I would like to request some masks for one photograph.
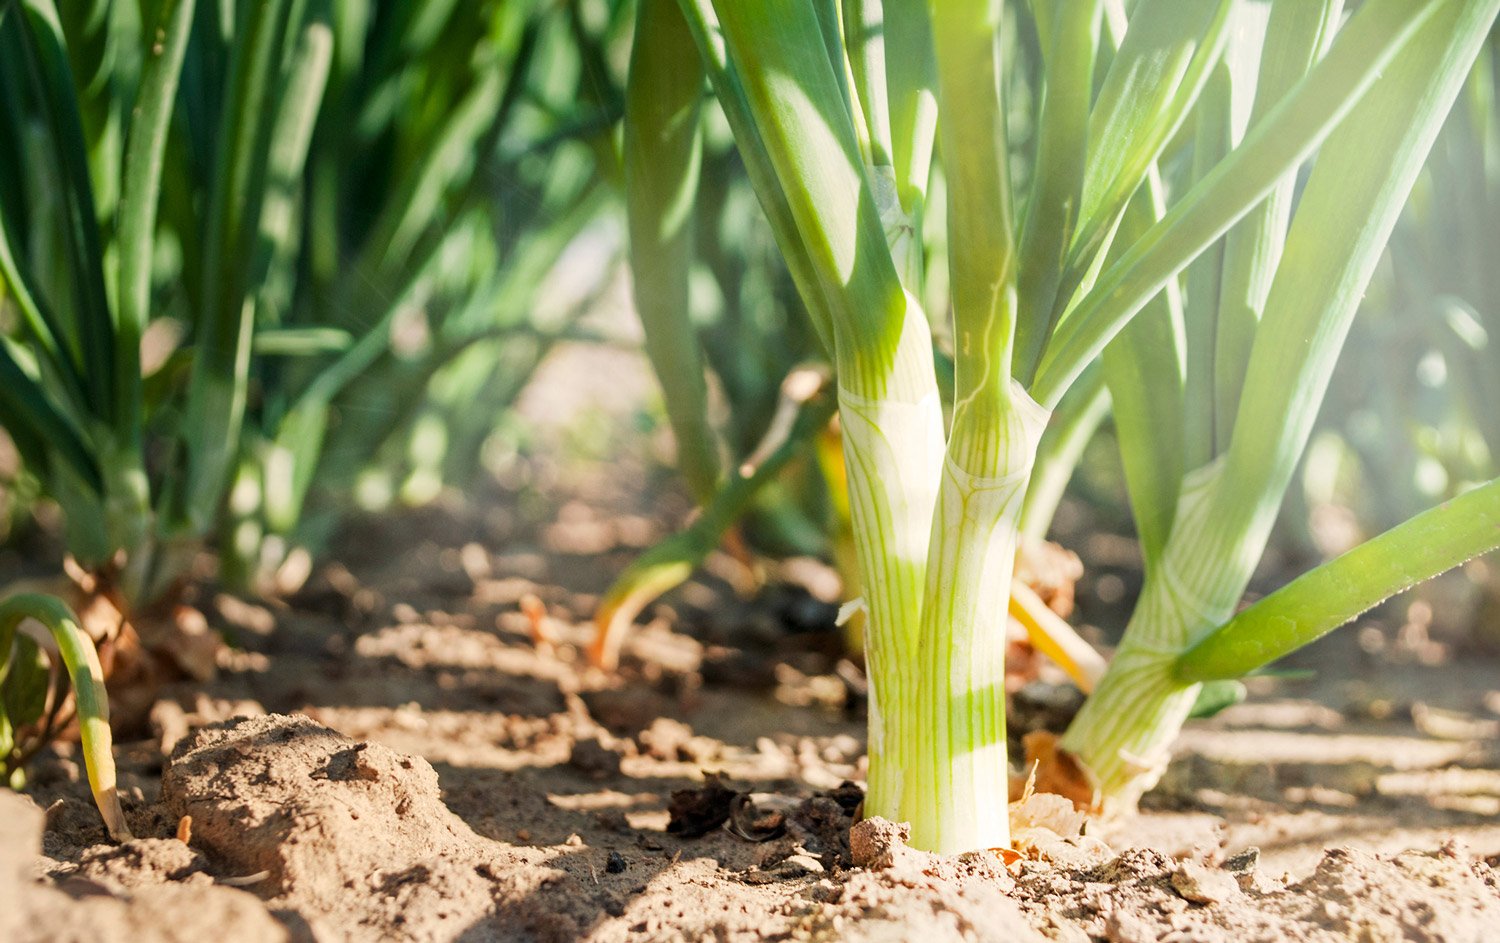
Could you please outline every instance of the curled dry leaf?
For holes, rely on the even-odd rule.
[[[1010,805],[1010,818],[1013,840],[1019,846],[1034,832],[1045,831],[1063,839],[1081,835],[1088,816],[1077,809],[1072,801],[1055,793],[1035,792]]]
[[[769,841],[782,835],[786,828],[786,818],[782,812],[774,809],[760,809],[748,793],[737,793],[730,802],[728,819],[726,826],[731,833],[747,841],[756,842]]]
[[[779,837],[786,831],[786,810],[777,807],[773,797],[759,806],[750,793],[729,788],[718,775],[710,774],[701,788],[674,791],[670,796],[668,832],[686,838],[700,837],[722,826],[729,832],[746,841],[763,842]]]
[[[535,593],[525,593],[518,601],[519,608],[528,621],[531,640],[539,649],[550,649],[556,640],[548,622],[546,606]]]
[[[1026,735],[1024,741],[1026,767],[1032,771],[1035,792],[1055,794],[1069,799],[1079,811],[1097,815],[1100,810],[1097,787],[1091,774],[1072,754],[1061,748],[1056,735],[1046,731],[1035,731]]]
[[[732,801],[741,793],[726,786],[718,776],[710,774],[700,788],[674,791],[670,796],[668,832],[686,838],[695,838],[705,835],[724,824],[730,818]]]
[[[1034,791],[1037,768],[1033,767],[1032,772],[1021,788],[1020,797],[1009,805],[1009,814],[1013,849],[998,849],[1008,869],[1015,873],[1021,859],[1042,860],[1065,866],[1086,866],[1109,854],[1108,846],[1083,833],[1089,814],[1078,809],[1072,800],[1058,794]]]

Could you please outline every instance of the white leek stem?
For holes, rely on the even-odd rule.
[[[1011,586],[1023,498],[1047,415],[1017,386],[1012,389],[1009,406],[998,417],[998,432],[968,443],[989,448],[962,448],[963,417],[955,419],[955,437],[945,464],[931,536],[922,614],[911,765],[907,769],[903,818],[911,822],[913,846],[943,854],[1009,846],[1007,797],[1009,777],[1006,749],[1004,667],[1008,610],[996,597]],[[980,473],[959,465],[967,457]]]
[[[913,656],[916,646],[927,545],[943,452],[943,416],[935,391],[917,402],[865,399],[840,387],[840,407],[851,514],[867,615],[865,646],[869,680],[869,774],[866,813],[899,820],[902,814],[902,772],[910,763],[911,692],[916,678]]]
[[[1141,795],[1159,780],[1171,748],[1190,712],[1200,686],[1176,680],[1171,667],[1177,656],[1197,639],[1229,618],[1248,582],[1263,543],[1246,548],[1243,531],[1223,525],[1217,493],[1224,487],[1222,458],[1186,477],[1173,526],[1160,561],[1148,576],[1121,645],[1102,680],[1066,733],[1060,745],[1073,754],[1096,779],[1099,800],[1106,812],[1131,811]]]

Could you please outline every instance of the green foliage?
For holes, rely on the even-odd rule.
[[[566,333],[594,290],[562,304],[543,296],[546,275],[597,215],[618,161],[606,132],[621,110],[608,51],[624,34],[623,4],[556,5],[538,2],[390,6],[359,0],[291,0],[214,4],[180,0],[114,5],[97,18],[48,0],[6,0],[0,7],[0,97],[6,104],[0,159],[0,314],[0,418],[30,473],[66,511],[70,553],[142,604],[173,586],[196,547],[223,550],[230,579],[249,581],[278,566],[297,544],[316,543],[362,473],[374,465],[421,497],[469,472],[497,418],[551,343]],[[142,346],[161,367],[143,377]]]
[[[1227,623],[1192,646],[1176,660],[1177,675],[1196,682],[1240,677],[1298,649],[1396,594],[1500,545],[1500,479],[1496,479],[1416,516],[1298,578],[1235,615]]]
[[[1490,261],[1500,243],[1500,118],[1496,94],[1500,87],[1496,53],[1500,34],[1492,32],[1437,140],[1392,236],[1390,248],[1375,275],[1330,388],[1329,400],[1319,422],[1328,453],[1341,457],[1342,481],[1308,481],[1310,502],[1336,501],[1353,509],[1362,523],[1375,530],[1387,529],[1434,502],[1451,498],[1500,471],[1500,420],[1492,406],[1500,392],[1500,278]]]

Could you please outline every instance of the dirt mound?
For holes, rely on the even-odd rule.
[[[354,741],[303,716],[273,715],[229,720],[200,729],[179,743],[162,778],[162,802],[174,816],[190,817],[193,839],[219,870],[235,873],[278,907],[303,913],[319,939],[453,939],[457,928],[480,926],[492,918],[521,927],[536,922],[536,914],[496,915],[496,908],[523,899],[554,872],[540,864],[541,853],[502,845],[477,836],[442,803],[437,774],[426,760],[399,754],[381,745]]]
[[[340,875],[395,872],[438,858],[467,857],[477,837],[442,804],[436,773],[425,760],[400,755],[380,745],[355,742],[305,717],[275,715],[256,718],[239,718],[205,727],[189,735],[176,747],[162,778],[162,800],[173,815],[191,817],[195,843],[213,855],[218,863],[246,874],[265,873],[265,886],[275,894],[295,893],[309,902],[332,902],[343,895]]]
[[[245,892],[213,885],[208,879],[186,883],[160,883],[149,879],[150,870],[127,866],[114,873],[126,874],[133,888],[85,872],[51,885],[36,881],[34,866],[40,848],[44,817],[42,811],[27,799],[0,790],[0,939],[15,943],[139,943],[194,943],[211,938],[218,943],[280,943],[307,937],[275,919],[260,901]],[[132,857],[134,842],[101,853],[118,861]],[[189,861],[193,854],[183,846],[176,857]],[[154,855],[134,855],[137,864]]]

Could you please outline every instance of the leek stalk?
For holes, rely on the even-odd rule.
[[[1030,618],[1062,660],[1097,688],[1063,743],[1098,781],[1102,805],[1124,808],[1151,783],[1198,695],[1197,681],[1178,672],[1181,653],[1230,618],[1254,566],[1357,299],[1414,175],[1498,4],[1497,0],[1369,0],[1335,33],[1340,4],[1291,2],[1195,4],[1190,16],[1164,0],[1067,4],[1038,11],[1040,101],[1028,200],[1017,208],[1012,195],[1012,155],[1005,5],[993,0],[773,0],[680,3],[776,236],[820,333],[833,343],[853,539],[868,618],[866,649],[871,682],[868,813],[909,821],[915,846],[945,852],[1006,845],[1003,666],[1004,605],[1029,486],[1044,477],[1024,524],[1034,533],[1055,505],[1058,479],[1111,400],[1147,561],[1147,584],[1120,650],[1110,667],[1054,644],[1070,635]],[[927,184],[922,142],[925,56],[891,55],[914,45],[929,41],[935,72],[951,330],[942,311],[924,311],[923,202]],[[952,420],[943,420],[931,336],[953,338]],[[1199,143],[1187,181],[1165,179],[1164,156],[1184,138]],[[1313,152],[1320,156],[1296,216],[1288,222],[1294,174]],[[1042,434],[1060,401],[1067,416],[1056,434]]]

